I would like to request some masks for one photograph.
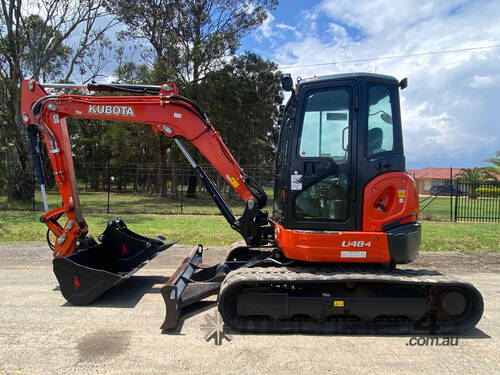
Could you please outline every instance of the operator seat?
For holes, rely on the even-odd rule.
[[[367,155],[370,156],[384,151],[381,146],[382,146],[383,138],[383,131],[380,127],[377,127],[370,129],[368,133],[368,144],[367,151],[368,151]]]

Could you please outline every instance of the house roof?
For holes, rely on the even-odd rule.
[[[415,179],[450,179],[450,168],[439,168],[427,167],[420,169],[408,169],[405,171]],[[461,168],[452,168],[452,175],[454,179],[461,170]]]

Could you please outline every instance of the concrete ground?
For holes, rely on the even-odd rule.
[[[499,336],[500,254],[438,254],[424,253],[414,266],[420,267],[429,266],[473,283],[483,295],[485,304],[484,315],[476,328],[452,342],[455,346],[410,346],[411,336],[370,336],[243,334],[226,329],[230,341],[218,346],[204,340],[207,317],[215,317],[214,303],[203,304],[189,314],[175,333],[161,334],[159,327],[164,318],[165,305],[158,290],[189,250],[189,246],[178,245],[161,254],[129,281],[105,295],[90,306],[78,307],[67,304],[58,290],[58,284],[52,272],[51,255],[45,244],[17,243],[13,244],[0,244],[0,303],[0,374],[7,374],[145,374],[272,373],[330,373],[353,374],[361,373],[406,374],[482,373],[487,374],[500,373]],[[214,263],[224,258],[225,248],[210,248],[205,251],[205,263]]]

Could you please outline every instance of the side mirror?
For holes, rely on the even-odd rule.
[[[406,78],[402,79],[399,83],[399,86],[401,90],[405,89],[408,85],[408,78]]]
[[[291,76],[291,74],[282,74],[281,77],[281,84],[284,91],[292,91],[293,89],[293,80]]]

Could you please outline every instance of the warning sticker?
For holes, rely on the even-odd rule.
[[[238,181],[233,177],[232,177],[228,179],[230,180],[229,181],[231,185],[235,188],[237,188],[239,185]]]
[[[340,300],[334,300],[334,307],[344,307],[344,301]]]
[[[402,199],[400,198],[404,199],[406,195],[406,190],[398,190],[398,198],[399,198]]]
[[[291,174],[291,190],[302,190],[302,175],[297,174],[293,174],[292,176]]]

